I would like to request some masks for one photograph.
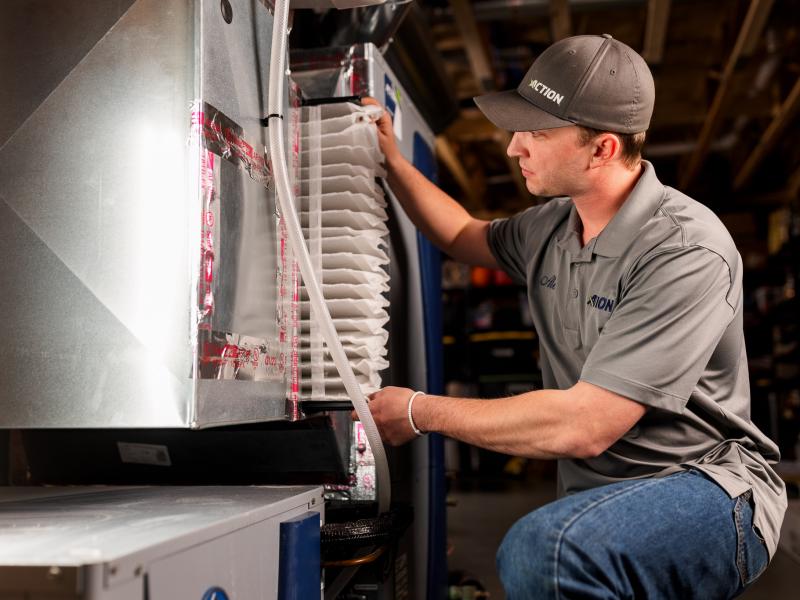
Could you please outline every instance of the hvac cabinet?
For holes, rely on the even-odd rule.
[[[148,485],[350,484],[353,432],[347,411],[307,410],[300,396],[303,358],[298,354],[300,281],[275,201],[265,127],[272,19],[268,2],[244,0],[133,0],[66,3],[55,0],[11,0],[3,10],[13,26],[0,41],[4,75],[13,91],[0,109],[0,250],[7,258],[0,267],[1,334],[11,342],[1,346],[0,429],[22,431],[29,460],[30,483]],[[389,274],[391,278],[390,366],[382,382],[440,392],[437,253],[418,235],[390,195],[392,214]],[[405,584],[410,597],[437,597],[444,588],[444,501],[439,440],[433,438],[394,455],[396,485],[417,508],[413,536],[405,541]],[[369,76],[358,81],[404,117],[402,150],[429,176],[434,176],[433,136],[373,45],[365,45],[353,55]],[[314,76],[287,86],[283,121],[291,176],[300,178],[300,95]],[[186,504],[200,501],[191,489],[182,490]],[[199,503],[200,513],[215,514],[211,505]],[[231,502],[236,502],[236,487],[229,488]]]
[[[320,595],[320,523],[324,516],[321,487],[216,487],[144,487],[140,488],[0,488],[0,598],[7,600],[107,600],[313,598]]]

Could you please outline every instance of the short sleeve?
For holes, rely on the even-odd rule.
[[[491,222],[487,232],[487,242],[493,255],[503,270],[516,282],[522,284],[526,283],[526,265],[532,250],[530,242],[530,234],[542,206],[536,206],[527,209],[509,218],[496,219]]]
[[[693,246],[661,253],[637,266],[624,288],[618,303],[586,360],[580,379],[649,406],[677,413],[682,413],[706,366],[734,316],[734,308],[728,303],[728,293],[732,286],[731,271],[720,255],[701,247]]]

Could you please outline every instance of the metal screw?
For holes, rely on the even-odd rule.
[[[232,7],[229,0],[221,0],[220,5],[222,16],[225,22],[229,24],[232,22],[233,16],[233,12]]]

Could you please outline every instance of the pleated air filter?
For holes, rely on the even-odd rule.
[[[376,130],[370,119],[382,109],[343,103],[303,108],[301,192],[300,200],[301,220],[313,265],[335,327],[363,392],[368,395],[381,387],[380,371],[390,366],[386,359],[388,334],[384,326],[388,321],[389,276],[385,269],[389,261],[386,251],[388,238],[386,203],[382,189],[376,182],[376,177],[385,177]],[[345,400],[347,395],[330,355],[324,347],[320,329],[313,315],[307,293],[303,287],[301,299],[301,398],[305,400]]]

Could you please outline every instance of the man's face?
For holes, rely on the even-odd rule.
[[[517,159],[528,190],[534,195],[543,196],[575,196],[586,189],[586,173],[591,157],[591,145],[580,146],[577,127],[570,126],[560,128],[527,132],[515,132],[507,150],[509,156]]]

